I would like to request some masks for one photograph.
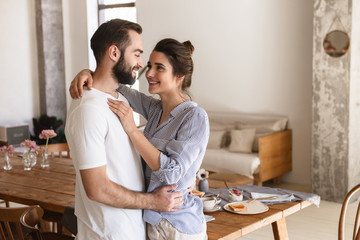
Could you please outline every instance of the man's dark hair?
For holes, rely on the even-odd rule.
[[[122,55],[124,54],[125,50],[130,44],[129,30],[133,30],[140,34],[142,33],[142,29],[140,25],[136,23],[120,19],[114,19],[100,25],[90,40],[91,44],[91,48],[93,52],[98,66],[107,50],[111,45],[116,45],[119,49]]]

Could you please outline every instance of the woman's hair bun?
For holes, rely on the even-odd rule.
[[[192,55],[194,51],[194,47],[190,41],[188,40],[184,42],[183,43],[183,44],[188,51],[189,51],[190,55]]]

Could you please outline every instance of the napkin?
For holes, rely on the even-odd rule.
[[[216,219],[212,216],[208,215],[203,214],[205,215],[204,216],[207,223],[208,222]]]
[[[270,197],[274,197],[276,198],[269,199],[257,200],[263,203],[279,203],[290,202],[295,199],[294,195],[292,194],[283,194],[285,195],[273,194],[265,193],[251,192],[251,197],[254,198],[261,198]]]

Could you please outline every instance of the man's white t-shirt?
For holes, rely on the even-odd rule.
[[[137,239],[145,239],[145,225],[142,219],[142,210],[128,209],[121,209],[90,200],[87,196],[83,186],[79,170],[95,168],[106,165],[107,177],[112,181],[128,189],[136,191],[144,191],[144,179],[140,157],[123,128],[118,118],[109,108],[107,102],[107,98],[114,98],[110,95],[95,89],[89,91],[85,89],[82,98],[72,100],[67,116],[65,132],[70,149],[76,172],[75,213],[78,220],[78,233],[76,239],[96,240],[101,239]],[[128,102],[120,93],[117,100]]]

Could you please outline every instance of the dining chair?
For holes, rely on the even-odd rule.
[[[342,205],[339,222],[338,236],[338,240],[344,240],[345,219],[345,218],[348,206],[350,200],[355,194],[360,193],[360,184],[350,190],[346,196]],[[359,201],[355,219],[353,235],[353,240],[360,240],[359,222],[360,218],[360,203]],[[359,197],[358,194],[357,197]]]
[[[8,146],[8,141],[4,141],[0,140],[0,147],[4,146]],[[0,204],[5,203],[5,206],[8,207],[10,206],[9,201],[4,200],[0,200]]]
[[[20,219],[22,215],[25,211],[29,209],[29,207],[7,208],[9,207],[0,207],[0,233],[1,239],[22,240],[24,239],[24,237],[21,226],[20,221]]]
[[[8,146],[8,141],[4,141],[0,140],[0,147],[4,146]]]
[[[66,158],[70,158],[70,151],[69,147],[67,143],[56,143],[54,144],[48,144],[47,151],[51,156],[52,157],[57,157],[62,158],[64,157],[63,153],[66,153]],[[40,147],[45,147],[45,145],[41,145]]]
[[[44,213],[43,209],[39,206],[32,206],[24,212],[20,218],[20,222],[23,228],[24,234],[24,235],[32,240],[73,240],[74,238],[75,237],[65,235],[63,234],[51,232],[44,232],[40,231],[41,227],[41,219]]]

